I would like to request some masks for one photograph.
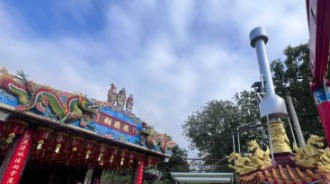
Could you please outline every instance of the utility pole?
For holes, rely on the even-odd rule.
[[[302,133],[299,121],[295,110],[293,105],[292,100],[290,96],[287,96],[287,100],[290,113],[293,121],[295,132],[296,132],[299,145],[299,146],[303,146],[305,145],[305,141]]]

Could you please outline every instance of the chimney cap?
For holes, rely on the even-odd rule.
[[[265,29],[264,29],[261,27],[257,27],[255,28],[251,31],[249,37],[250,35],[250,43],[252,47],[256,47],[255,46],[256,41],[260,39],[264,40],[265,44],[268,42],[268,37],[266,33]]]

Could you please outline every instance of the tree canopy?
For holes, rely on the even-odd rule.
[[[170,184],[175,183],[175,182],[172,177],[171,178],[170,172],[188,172],[189,170],[189,165],[187,162],[185,158],[187,157],[187,151],[183,149],[182,149],[178,146],[177,146],[173,148],[172,152],[172,156],[168,162],[161,161],[157,168],[157,169],[161,174],[160,180],[158,182],[152,181],[151,182],[151,183],[166,184]]]
[[[288,95],[292,97],[294,106],[299,120],[300,120],[301,128],[306,139],[312,134],[322,135],[323,133],[321,124],[318,118],[318,115],[314,100],[312,96],[311,90],[309,86],[310,81],[312,77],[311,72],[309,65],[309,50],[307,44],[303,44],[295,47],[288,46],[285,50],[284,53],[286,57],[284,60],[279,59],[272,62],[271,64],[271,68],[273,72],[273,76],[274,84],[276,88],[276,93],[284,98]]]
[[[233,151],[232,140],[232,134],[237,132],[237,127],[247,123],[255,121],[259,119],[258,106],[258,100],[255,91],[246,91],[237,92],[231,100],[213,100],[209,102],[200,110],[193,113],[188,117],[183,126],[184,134],[191,143],[191,147],[199,150],[201,154],[209,153],[214,158],[223,158],[228,155]],[[274,83],[276,93],[285,99],[287,95],[291,95],[301,126],[306,140],[311,134],[323,135],[321,125],[318,119],[318,115],[309,85],[309,81],[311,77],[311,72],[309,66],[309,51],[306,43],[295,47],[288,46],[284,51],[285,58],[275,60],[271,62],[271,67]],[[262,127],[254,127],[254,129],[242,129],[240,132],[240,137],[243,153],[245,144],[247,140],[257,139],[262,146],[267,146],[266,129]]]

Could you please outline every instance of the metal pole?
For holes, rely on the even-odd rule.
[[[238,152],[241,153],[240,150],[240,141],[239,132],[239,128],[244,127],[248,125],[257,123],[259,121],[255,121],[247,123],[241,125],[237,127],[237,133],[238,147]],[[233,139],[234,141],[234,138]],[[235,148],[234,149],[235,151]]]
[[[271,155],[271,158],[274,159],[274,156],[272,144],[272,137],[270,131],[270,126],[269,117],[267,114],[266,118],[267,116],[267,123],[268,131],[268,135],[269,147]]]
[[[238,128],[237,129],[237,133],[238,147],[238,153],[242,153],[240,151],[240,140]]]
[[[297,143],[295,137],[292,127],[290,118],[289,117],[287,118],[290,129],[290,131],[292,135],[294,143],[295,145]]]
[[[260,73],[264,76],[265,80],[265,86],[267,95],[274,94],[275,94],[275,91],[273,87],[273,82],[270,68],[268,58],[266,52],[265,44],[268,42],[268,38],[266,35],[265,30],[259,27],[251,31],[250,35],[251,41],[251,46],[255,48],[256,50],[258,61]]]
[[[294,128],[296,132],[299,145],[299,146],[303,146],[305,145],[305,141],[302,133],[299,121],[295,110],[293,105],[292,100],[290,96],[287,96],[287,100],[289,109],[290,111],[294,126]]]
[[[233,148],[233,152],[236,152],[235,147],[235,138],[234,134],[232,134]]]
[[[268,40],[268,38],[264,29],[260,27],[256,27],[258,28],[253,29],[250,33],[251,46],[255,48],[258,60],[259,68],[261,76],[263,76],[261,81],[264,81],[264,85],[266,90],[266,95],[259,104],[260,117],[263,122],[266,121],[266,116],[268,115],[270,119],[277,118],[287,118],[287,112],[285,102],[282,98],[275,94],[275,90],[273,86],[272,74],[270,68],[265,46]]]

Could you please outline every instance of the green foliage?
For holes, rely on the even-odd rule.
[[[176,182],[173,179],[170,174],[170,172],[189,172],[189,166],[185,159],[187,156],[187,151],[176,146],[172,151],[172,156],[168,162],[161,161],[157,167],[150,166],[152,167],[147,167],[144,173],[144,184],[172,184]],[[108,171],[103,174],[101,181],[102,184],[130,184],[132,179],[133,171],[131,170],[115,170],[113,171]]]
[[[239,109],[239,119],[241,127],[239,128],[241,147],[241,151],[244,153],[248,153],[246,143],[251,140],[258,140],[259,145],[263,148],[267,148],[265,147],[268,146],[268,142],[266,134],[266,130],[265,127],[261,127],[256,123],[252,123],[254,122],[258,122],[259,120],[259,110],[258,106],[259,102],[256,92],[252,91],[248,91],[244,90],[244,91],[235,94],[233,98],[237,108]]]
[[[172,177],[171,178],[170,172],[189,172],[189,166],[185,159],[187,156],[187,151],[183,149],[180,149],[179,146],[177,146],[173,148],[172,152],[172,156],[169,161],[170,162],[160,162],[160,163],[157,168],[162,174],[161,178],[160,179],[157,183],[160,184],[171,184],[175,183],[175,182]]]
[[[132,171],[125,170],[121,171],[117,170],[119,171],[108,171],[104,173],[101,179],[101,184],[129,184],[131,183],[132,175],[133,174]]]
[[[232,150],[232,142],[231,134],[239,124],[238,109],[232,101],[218,101],[214,100],[207,103],[207,105],[202,108],[202,111],[198,111],[189,116],[188,119],[183,126],[184,132],[186,136],[191,143],[192,148],[196,148],[203,154],[207,153],[211,153],[213,158],[221,158],[233,151]],[[221,145],[221,147],[218,146]]]
[[[232,146],[232,135],[238,126],[248,122],[252,122],[259,118],[258,107],[258,101],[256,97],[256,93],[252,91],[243,91],[235,94],[232,101],[221,101],[214,100],[209,102],[199,111],[197,111],[188,117],[183,126],[184,134],[191,143],[191,148],[195,148],[199,150],[201,154],[209,153],[214,158],[223,158],[228,155],[233,151]],[[285,56],[284,60],[280,59],[274,60],[271,64],[274,86],[277,94],[281,96],[285,99],[288,94],[294,99],[293,103],[299,119],[306,140],[310,134],[323,135],[321,124],[318,119],[318,115],[309,85],[309,80],[311,77],[311,72],[309,66],[309,50],[306,43],[295,47],[288,46],[284,52]],[[253,129],[242,129],[240,132],[240,137],[243,153],[247,151],[244,146],[248,140],[257,139],[259,144],[264,148],[268,144],[266,136],[267,132],[264,128],[261,127]],[[289,130],[287,133],[290,136]]]
[[[238,126],[248,123],[256,121],[259,115],[258,114],[256,94],[250,91],[244,91],[235,94],[232,101],[227,100],[225,101],[216,101],[216,100],[209,102],[203,107],[201,111],[198,111],[190,115],[183,126],[184,132],[186,136],[191,143],[192,148],[197,148],[201,154],[210,153],[211,156],[207,158],[219,159],[224,158],[233,152],[232,134],[236,134]],[[247,153],[246,142],[250,140],[257,139],[264,145],[268,144],[265,134],[265,130],[261,127],[256,127],[252,129],[239,129],[240,133],[241,150]],[[215,168],[215,171],[228,171],[228,167],[219,167]],[[207,162],[204,164],[213,164],[215,163]],[[255,122],[251,125],[256,125]]]
[[[283,61],[279,59],[272,62],[271,67],[273,74],[273,78],[276,89],[276,93],[286,99],[287,94],[291,96],[293,100],[293,104],[297,113],[305,139],[311,134],[323,135],[321,124],[318,119],[318,115],[316,107],[311,92],[309,85],[309,80],[312,76],[311,75],[311,71],[309,65],[309,50],[307,44],[303,44],[295,47],[288,46],[285,50],[284,53],[286,57]]]

